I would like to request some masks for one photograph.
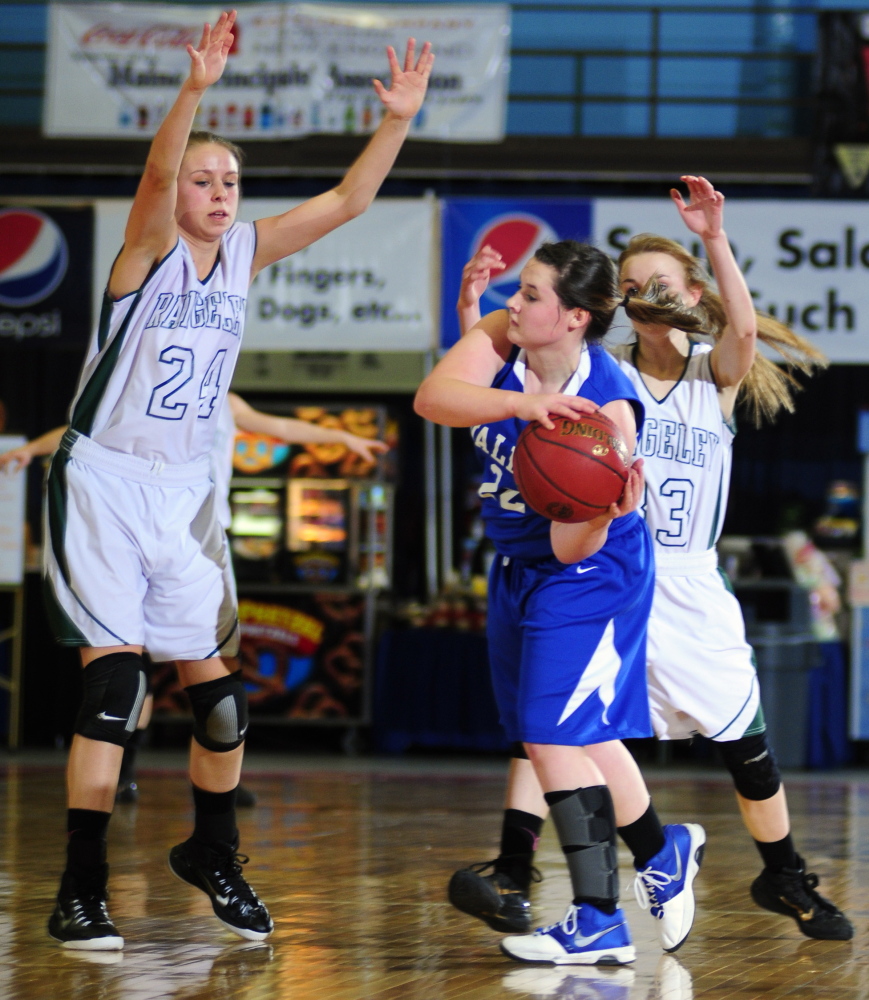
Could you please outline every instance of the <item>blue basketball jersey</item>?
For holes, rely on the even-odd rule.
[[[527,507],[521,498],[513,473],[513,455],[517,441],[527,422],[515,418],[470,427],[470,431],[478,456],[483,461],[483,477],[478,492],[482,502],[482,515],[487,534],[501,555],[530,560],[550,558],[553,554],[550,539],[550,521]],[[642,429],[644,409],[634,386],[602,346],[595,342],[584,345],[578,368],[563,391],[564,394],[581,396],[601,405],[620,399],[629,400],[636,414],[638,439]],[[525,383],[525,352],[514,346],[508,359],[493,381],[492,388],[523,392]],[[611,522],[608,537],[613,538],[630,529],[639,516],[634,512]]]

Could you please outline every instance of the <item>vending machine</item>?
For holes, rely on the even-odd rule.
[[[397,425],[384,406],[328,403],[295,407],[287,415],[389,444],[391,450],[370,463],[341,443],[289,445],[261,435],[239,434],[236,438],[230,500],[232,515],[230,542],[239,589],[240,659],[253,717],[271,723],[315,722],[357,726],[369,722],[370,683],[377,596],[390,587],[392,578],[392,535]]]

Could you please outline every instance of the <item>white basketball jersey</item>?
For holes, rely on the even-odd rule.
[[[229,501],[229,494],[233,465],[233,457],[236,429],[231,407],[228,400],[224,400],[217,418],[215,435],[211,453],[211,477],[214,483],[214,494],[215,508],[219,522],[224,529],[229,529],[231,522],[231,511]]]
[[[636,388],[647,413],[636,455],[644,459],[646,494],[641,511],[649,526],[656,551],[674,553],[700,552],[713,548],[719,536],[727,506],[734,430],[723,418],[710,362],[711,345],[692,343],[683,376],[662,400],[655,400],[633,362],[634,344],[619,345],[611,351],[624,372]]]
[[[217,422],[234,369],[244,327],[246,302],[257,235],[253,223],[235,223],[222,238],[218,258],[210,274],[200,281],[189,247],[182,237],[138,291],[115,301],[106,296],[99,324],[91,342],[71,414],[71,427],[105,447],[155,462],[187,464],[210,454]]]

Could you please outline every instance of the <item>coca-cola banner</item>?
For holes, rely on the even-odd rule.
[[[433,141],[499,141],[504,135],[510,24],[508,5],[378,5],[277,3],[239,5],[233,47],[222,79],[206,93],[194,126],[234,138],[278,139],[316,133],[368,134],[379,124],[382,106],[371,84],[372,77],[388,82],[387,45],[392,44],[401,57],[408,37],[431,42],[437,56],[426,100],[412,127],[410,135]],[[56,3],[50,5],[47,81],[43,129],[48,136],[139,138],[152,136],[172,103],[189,68],[186,45],[198,43],[204,21],[216,22],[220,7],[167,4]]]

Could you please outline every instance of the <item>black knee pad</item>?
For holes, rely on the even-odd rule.
[[[511,744],[511,758],[528,760],[529,758],[524,743],[520,741],[516,741]]]
[[[123,747],[127,744],[138,723],[147,689],[147,679],[141,654],[117,652],[105,655],[92,661],[83,670],[84,690],[83,699],[74,727],[75,733],[94,740],[111,743]]]
[[[745,799],[759,801],[768,799],[775,795],[781,786],[781,777],[773,751],[765,732],[750,736],[745,736],[738,740],[717,743],[725,763],[733,778],[736,789]]]
[[[615,836],[615,819],[611,796],[605,787],[579,788],[568,797],[550,804],[552,818],[556,826],[570,872],[573,885],[582,887],[582,896],[618,901],[619,893]]]
[[[190,686],[185,689],[189,697],[194,717],[194,738],[203,748],[216,752],[228,752],[242,745],[248,726],[247,696],[239,671],[207,682]]]

